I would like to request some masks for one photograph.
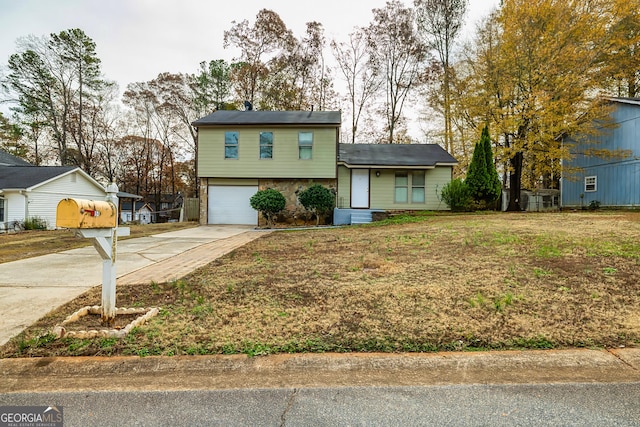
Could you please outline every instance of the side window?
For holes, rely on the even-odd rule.
[[[412,192],[412,203],[425,203],[425,171],[414,171],[411,176]]]
[[[584,191],[587,192],[596,192],[597,190],[597,176],[588,176],[586,177],[585,178]]]
[[[5,201],[3,197],[0,197],[0,222],[5,222]]]
[[[307,160],[312,159],[313,141],[313,132],[299,132],[299,138],[298,142],[299,146],[299,159]]]
[[[273,158],[273,132],[260,132],[260,137],[259,141],[260,147],[260,159],[269,159]]]
[[[238,132],[225,132],[225,145],[224,147],[225,159],[238,159]]]
[[[408,203],[408,174],[405,172],[396,172],[395,177],[395,203]]]

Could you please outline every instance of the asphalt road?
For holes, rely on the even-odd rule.
[[[55,405],[63,407],[65,426],[344,426],[626,426],[640,426],[640,383],[616,384],[577,384],[498,385],[458,385],[419,387],[369,387],[227,390],[34,393],[7,394],[0,396],[1,405]]]

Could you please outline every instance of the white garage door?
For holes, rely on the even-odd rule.
[[[257,225],[258,221],[258,212],[250,207],[250,199],[258,190],[258,186],[209,186],[208,203],[208,224],[240,224]]]

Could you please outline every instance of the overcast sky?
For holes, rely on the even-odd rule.
[[[6,70],[7,58],[16,51],[16,39],[29,35],[44,36],[72,28],[80,28],[96,43],[98,56],[102,62],[102,69],[106,78],[118,82],[121,92],[128,83],[153,80],[160,72],[194,73],[200,62],[216,59],[232,60],[238,52],[223,49],[223,32],[231,28],[233,21],[248,20],[252,25],[259,10],[265,8],[275,11],[298,38],[304,34],[306,22],[317,21],[324,25],[327,40],[345,41],[349,33],[357,26],[365,26],[372,21],[371,9],[384,7],[386,0],[326,0],[317,3],[287,0],[21,0],[0,0],[0,69]],[[500,0],[471,0],[467,21],[470,28],[498,4]],[[412,4],[412,0],[404,0],[405,5]]]

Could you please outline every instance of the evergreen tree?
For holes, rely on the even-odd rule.
[[[482,136],[475,146],[473,156],[467,174],[465,182],[474,201],[482,208],[490,207],[499,197],[501,188],[499,178],[494,164],[488,127],[486,125],[482,132]]]
[[[485,156],[485,161],[487,169],[488,179],[488,188],[487,197],[485,200],[487,204],[493,204],[500,196],[502,187],[498,173],[496,169],[492,150],[491,139],[489,133],[488,126],[484,126],[482,133],[481,140],[483,144],[483,149]]]

